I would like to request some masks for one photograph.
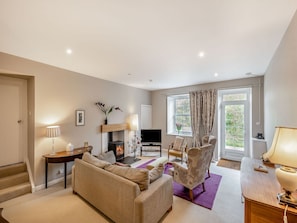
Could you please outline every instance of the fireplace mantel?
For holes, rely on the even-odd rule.
[[[104,132],[110,132],[121,131],[128,130],[128,123],[124,123],[120,124],[113,124],[101,125],[101,130],[102,134]]]

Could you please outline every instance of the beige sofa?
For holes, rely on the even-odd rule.
[[[72,182],[73,192],[78,194],[112,220],[117,223],[158,223],[164,214],[172,209],[173,198],[172,177],[168,175],[164,174],[159,178],[153,182],[149,184],[147,189],[141,191],[139,185],[132,181],[108,171],[99,165],[100,167],[80,159],[76,159],[72,174]],[[119,167],[122,168],[130,168],[128,167]],[[114,167],[114,165],[109,167]]]

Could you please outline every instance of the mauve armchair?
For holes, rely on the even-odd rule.
[[[212,147],[212,155],[210,160],[209,163],[207,171],[208,171],[208,177],[210,177],[210,167],[213,155],[217,140],[215,136],[211,135],[205,135],[204,137],[203,135],[201,142],[202,140],[202,146],[209,144],[213,145],[212,146],[211,149]]]
[[[206,170],[208,169],[209,163],[212,157],[212,145],[208,144],[201,147],[194,148],[190,148],[188,151],[188,163],[183,165],[178,163],[173,163],[173,180],[178,183],[189,189],[189,196],[192,202],[194,198],[193,195],[193,189],[197,187],[198,185],[202,184],[203,187],[203,191],[205,191],[205,184],[204,186],[205,176]]]
[[[181,163],[183,163],[185,148],[186,145],[184,143],[184,138],[179,136],[176,136],[174,143],[170,144],[168,150],[168,162],[169,160],[170,155],[177,157],[180,157],[181,159]]]

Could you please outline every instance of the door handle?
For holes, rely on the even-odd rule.
[[[20,123],[18,124],[22,123],[22,120],[18,120],[17,123]]]

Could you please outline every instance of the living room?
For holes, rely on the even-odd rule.
[[[93,146],[92,154],[100,154],[102,145],[100,128],[104,121],[104,117],[94,103],[100,101],[108,105],[119,106],[123,111],[116,111],[111,113],[108,120],[109,124],[126,122],[129,115],[135,113],[140,114],[140,105],[152,105],[153,128],[163,129],[162,140],[165,148],[175,137],[166,134],[166,96],[186,93],[193,90],[202,89],[222,89],[246,86],[256,86],[256,92],[260,92],[257,86],[261,86],[262,95],[254,95],[252,108],[257,108],[259,103],[263,107],[260,114],[258,109],[253,110],[252,135],[263,131],[268,147],[271,145],[275,127],[280,126],[297,127],[297,119],[295,114],[297,110],[296,81],[297,64],[296,66],[297,50],[296,39],[297,33],[297,17],[295,13],[280,43],[274,53],[264,74],[259,76],[240,79],[200,84],[195,84],[190,86],[150,91],[124,85],[85,75],[81,73],[68,70],[12,55],[1,49],[0,58],[0,71],[2,80],[14,78],[20,79],[26,83],[26,97],[29,117],[27,117],[28,133],[27,144],[23,148],[30,166],[33,182],[33,191],[38,191],[44,188],[44,175],[45,169],[43,155],[51,152],[51,141],[45,137],[45,128],[49,125],[61,125],[61,136],[55,139],[55,147],[57,151],[65,150],[66,145],[70,142],[76,147],[81,147],[86,141]],[[62,164],[49,167],[49,181],[53,182],[63,176],[57,172],[64,166]],[[85,124],[81,126],[75,126],[75,110],[85,110]],[[214,135],[218,135],[218,127],[217,122],[214,127]],[[261,121],[260,125],[255,125],[259,117]],[[71,164],[68,164],[69,174],[71,169]],[[5,156],[1,150],[1,157]],[[217,158],[219,155],[216,149]],[[134,78],[128,76],[124,78]]]

